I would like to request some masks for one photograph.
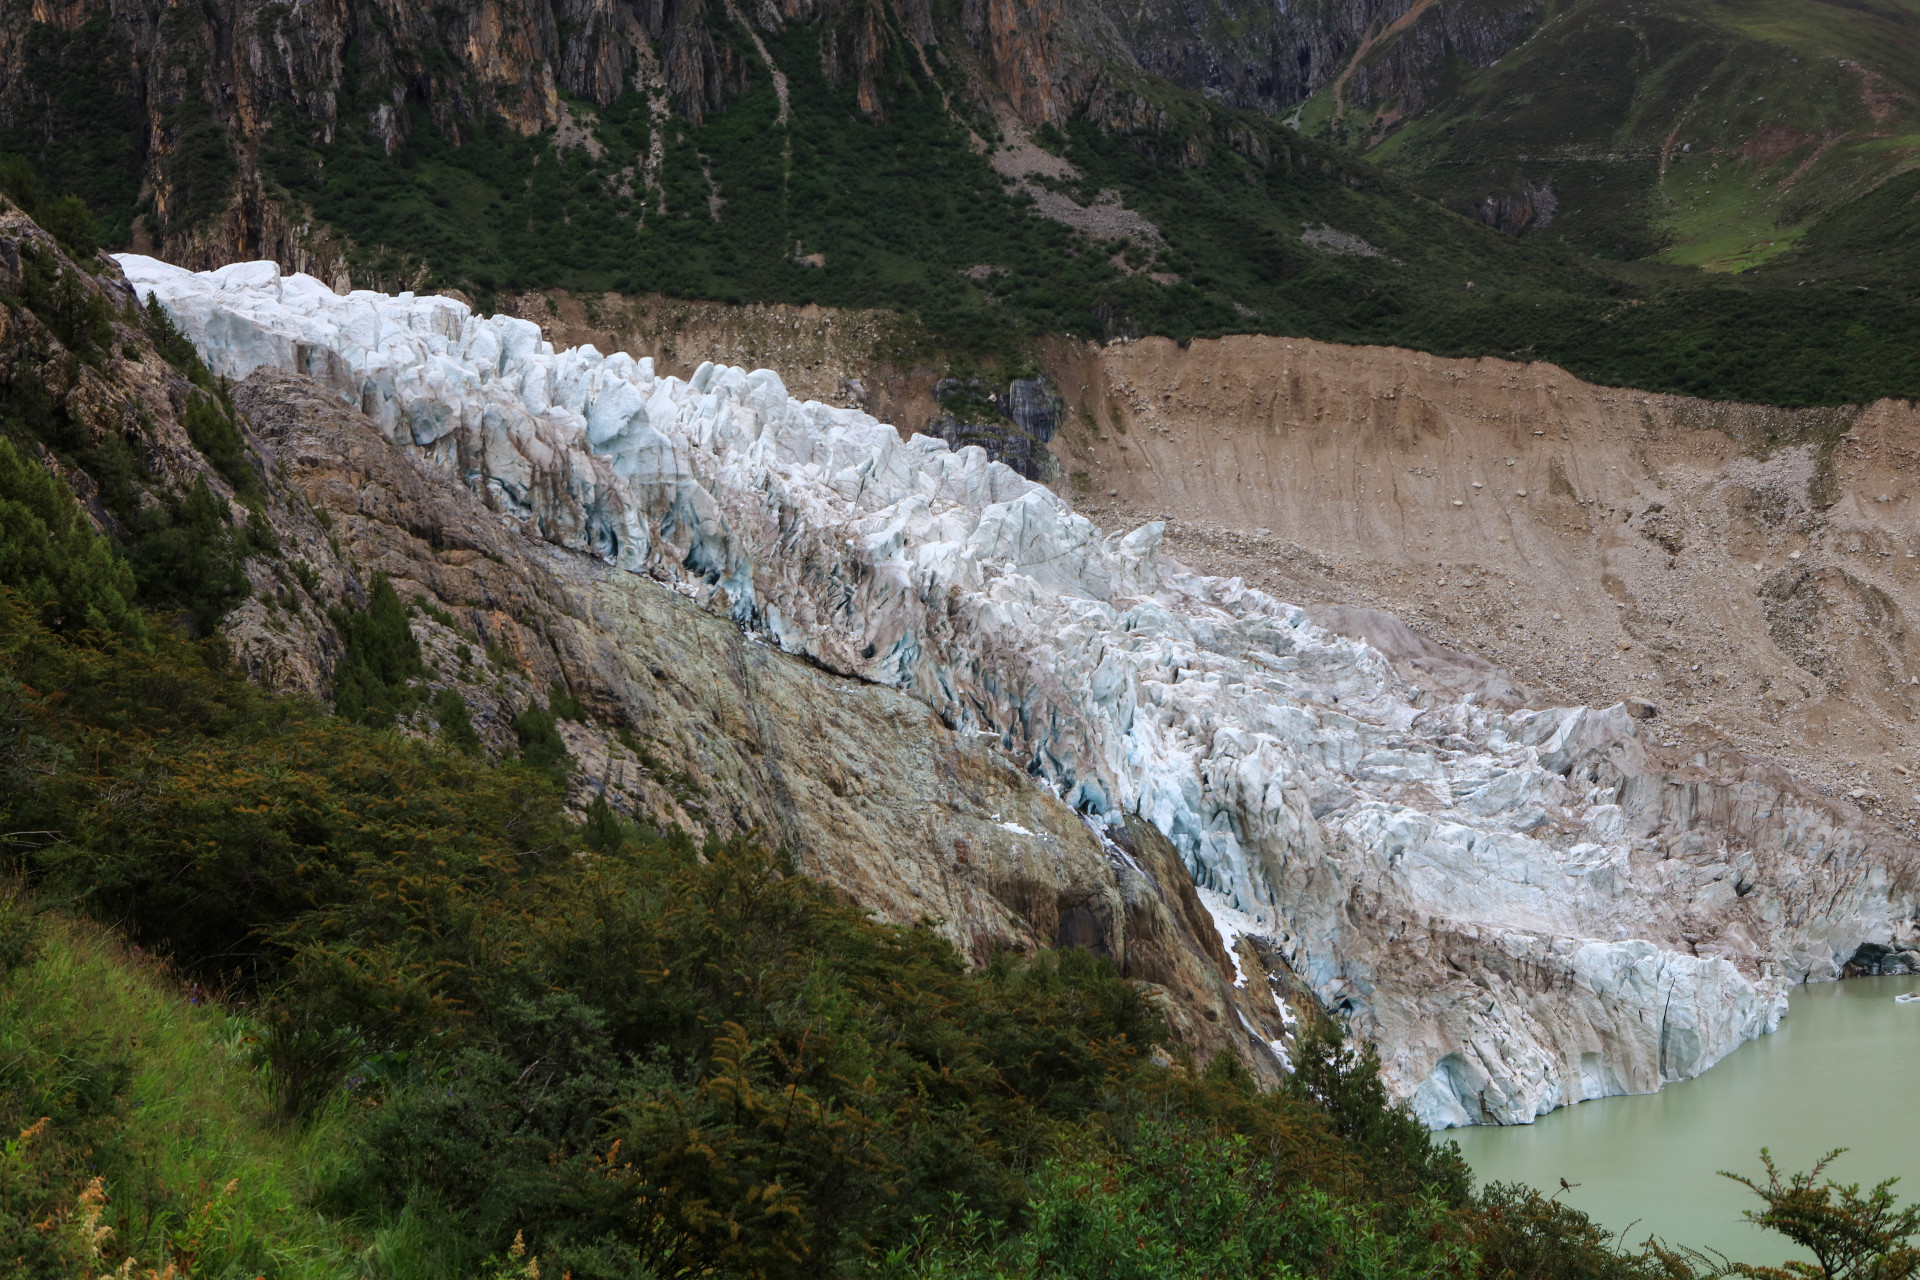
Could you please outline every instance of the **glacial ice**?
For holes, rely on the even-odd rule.
[[[1899,909],[1862,877],[1847,881],[1826,918],[1805,918],[1791,886],[1760,885],[1768,942],[1744,955],[1694,954],[1680,917],[1727,872],[1634,861],[1655,801],[1632,797],[1640,729],[1619,707],[1504,712],[1472,702],[1438,702],[1401,683],[1377,651],[1312,626],[1302,611],[1234,581],[1199,576],[1160,556],[1161,525],[1107,532],[979,450],[897,431],[860,412],[790,399],[777,374],[704,364],[687,380],[657,375],[652,362],[587,346],[556,352],[526,320],[476,316],[453,299],[332,290],[263,261],[196,274],[138,255],[118,256],[130,283],[164,303],[217,373],[238,379],[265,365],[322,378],[404,445],[538,537],[675,585],[784,650],[918,696],[957,731],[985,735],[1094,821],[1136,813],[1171,838],[1231,937],[1254,929],[1359,1033],[1378,1041],[1390,1086],[1429,1124],[1524,1123],[1560,1104],[1691,1077],[1778,1022],[1791,981],[1833,976],[1859,938],[1890,929]],[[1790,872],[1857,851],[1816,817],[1795,825],[1776,854]]]

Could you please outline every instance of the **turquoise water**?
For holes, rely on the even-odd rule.
[[[1792,1255],[1783,1238],[1743,1222],[1740,1211],[1760,1206],[1757,1196],[1715,1173],[1722,1168],[1757,1177],[1760,1147],[1768,1146],[1784,1170],[1803,1169],[1834,1146],[1851,1148],[1831,1169],[1838,1180],[1869,1185],[1892,1175],[1903,1177],[1895,1190],[1904,1204],[1920,1199],[1920,1003],[1897,1004],[1894,995],[1920,989],[1920,978],[1864,978],[1796,988],[1778,1031],[1743,1046],[1702,1076],[1644,1096],[1610,1098],[1562,1108],[1531,1125],[1450,1130],[1480,1181],[1522,1182],[1556,1192],[1561,1178],[1580,1185],[1560,1198],[1637,1244],[1652,1233],[1671,1243],[1720,1250],[1736,1260],[1775,1264]]]

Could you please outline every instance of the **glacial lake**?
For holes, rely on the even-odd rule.
[[[1651,1233],[1672,1244],[1720,1250],[1734,1260],[1775,1265],[1796,1253],[1784,1238],[1744,1222],[1741,1210],[1762,1207],[1758,1197],[1715,1172],[1724,1169],[1758,1177],[1760,1147],[1768,1146],[1783,1171],[1802,1171],[1834,1146],[1850,1148],[1829,1170],[1838,1181],[1870,1185],[1892,1175],[1902,1177],[1894,1191],[1903,1205],[1920,1199],[1920,1003],[1898,1004],[1894,995],[1920,991],[1920,977],[1859,978],[1796,988],[1777,1032],[1744,1045],[1699,1078],[1667,1086],[1657,1094],[1608,1098],[1559,1109],[1528,1126],[1461,1128],[1435,1136],[1457,1140],[1478,1181],[1526,1182],[1546,1193],[1558,1191],[1561,1177],[1580,1186],[1560,1198],[1637,1246]]]

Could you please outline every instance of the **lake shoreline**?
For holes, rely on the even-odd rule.
[[[1760,1147],[1768,1146],[1784,1169],[1804,1169],[1833,1147],[1850,1148],[1832,1170],[1839,1181],[1870,1184],[1899,1175],[1903,1202],[1920,1195],[1920,1109],[1894,1101],[1912,1095],[1912,1066],[1920,1061],[1920,1003],[1895,1003],[1895,995],[1920,992],[1920,976],[1850,978],[1796,987],[1778,1030],[1748,1042],[1699,1077],[1670,1084],[1655,1093],[1604,1098],[1557,1109],[1528,1125],[1467,1127],[1448,1131],[1481,1182],[1524,1182],[1561,1199],[1636,1244],[1652,1234],[1669,1244],[1717,1250],[1744,1262],[1776,1261],[1785,1254],[1785,1242],[1742,1221],[1740,1212],[1760,1202],[1718,1171],[1757,1172]]]

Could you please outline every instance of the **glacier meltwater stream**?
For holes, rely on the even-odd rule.
[[[1509,1180],[1556,1192],[1561,1178],[1578,1185],[1561,1198],[1636,1244],[1652,1233],[1673,1244],[1718,1250],[1739,1261],[1774,1264],[1791,1254],[1783,1238],[1743,1222],[1741,1211],[1760,1206],[1756,1196],[1716,1172],[1759,1173],[1759,1148],[1768,1146],[1783,1170],[1803,1170],[1835,1146],[1849,1148],[1830,1171],[1838,1181],[1871,1185],[1894,1175],[1903,1179],[1895,1190],[1904,1204],[1920,1195],[1920,1107],[1914,1086],[1915,1063],[1920,1061],[1920,1002],[1896,1004],[1895,995],[1920,991],[1920,979],[1885,976],[1798,987],[1790,996],[1790,1010],[1775,1033],[1742,1046],[1708,1073],[1653,1094],[1603,1099],[1560,1110],[1527,1126],[1471,1128],[1452,1132],[1481,1183]]]

